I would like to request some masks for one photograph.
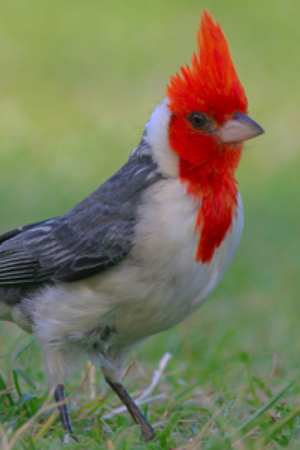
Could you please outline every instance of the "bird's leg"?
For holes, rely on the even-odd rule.
[[[65,401],[64,390],[64,385],[62,384],[58,384],[54,392],[54,397],[56,402],[60,402],[58,403],[65,402],[57,406],[59,411],[62,425],[65,434],[69,435],[73,438],[75,442],[79,442],[77,438],[74,436],[68,411],[67,406]]]
[[[117,382],[113,382],[107,378],[106,379],[107,382],[118,396],[129,412],[135,422],[140,425],[141,433],[146,443],[155,437],[155,432],[154,430],[143,415],[122,384]]]

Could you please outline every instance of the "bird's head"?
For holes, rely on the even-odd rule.
[[[240,159],[244,141],[263,133],[262,128],[247,116],[247,98],[232,61],[226,39],[218,23],[214,22],[208,11],[204,11],[197,38],[198,50],[193,56],[191,66],[181,67],[180,72],[172,77],[168,86],[166,101],[155,110],[147,126],[146,134],[154,155],[162,172],[170,176],[178,176],[185,185],[188,193],[201,201],[194,229],[201,234],[196,254],[196,260],[205,263],[210,263],[216,249],[220,246],[231,227],[237,212],[238,197],[237,182],[234,175]]]
[[[208,11],[204,11],[197,37],[198,51],[193,56],[191,66],[180,67],[181,73],[171,77],[170,83],[167,89],[168,106],[171,112],[169,127],[169,143],[172,150],[179,155],[181,163],[181,176],[186,177],[185,173],[189,166],[196,167],[215,171],[234,170],[237,166],[242,148],[242,142],[263,133],[262,128],[247,116],[247,99],[242,85],[238,77],[230,55],[227,41],[218,23],[214,22]]]

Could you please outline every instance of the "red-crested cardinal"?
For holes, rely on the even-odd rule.
[[[213,291],[230,265],[241,236],[243,224],[242,200],[238,192],[235,171],[239,163],[244,141],[263,133],[262,128],[247,116],[247,100],[231,59],[226,39],[218,23],[205,10],[197,37],[198,51],[193,56],[191,66],[181,67],[180,72],[170,79],[165,100],[155,109],[146,125],[141,141],[131,154],[127,163],[92,194],[64,215],[18,228],[0,236],[0,311],[2,319],[13,321],[26,330],[34,334],[44,350],[47,377],[56,399],[65,433],[74,437],[64,397],[64,382],[67,369],[82,352],[101,368],[107,382],[126,406],[134,421],[140,425],[143,437],[147,442],[155,436],[154,431],[120,382],[124,363],[130,350],[147,337],[173,327],[197,309]]]

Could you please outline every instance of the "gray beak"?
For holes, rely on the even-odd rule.
[[[236,112],[231,119],[230,119],[218,130],[218,134],[223,143],[233,143],[242,142],[253,138],[264,133],[264,130],[254,121],[246,115],[239,112]]]

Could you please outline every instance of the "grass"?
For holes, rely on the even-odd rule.
[[[139,449],[295,449],[299,448],[300,397],[298,356],[300,352],[299,325],[300,302],[299,249],[300,196],[299,115],[300,94],[298,77],[300,61],[298,55],[300,4],[293,1],[239,2],[235,0],[140,2],[136,0],[103,2],[75,0],[39,2],[19,0],[1,4],[0,28],[0,231],[63,213],[87,195],[119,167],[137,143],[150,112],[164,97],[169,76],[177,71],[179,66],[190,60],[201,10],[207,6],[225,30],[237,69],[248,95],[250,115],[266,129],[266,135],[248,144],[238,174],[245,212],[245,226],[243,238],[232,266],[208,303],[187,320],[174,329],[150,339],[139,347],[129,360],[125,384],[134,396],[138,396],[148,388],[162,358],[169,351],[173,356],[161,374],[148,402],[142,404],[143,411],[155,426],[158,439],[146,445],[141,441],[138,428],[125,413],[103,419],[120,404],[106,386],[99,372],[89,371],[85,361],[68,379],[67,390],[72,419],[81,445],[61,443],[61,428],[46,387],[39,347],[31,336],[6,323],[0,324],[0,421],[1,449],[104,449],[108,450]]]

